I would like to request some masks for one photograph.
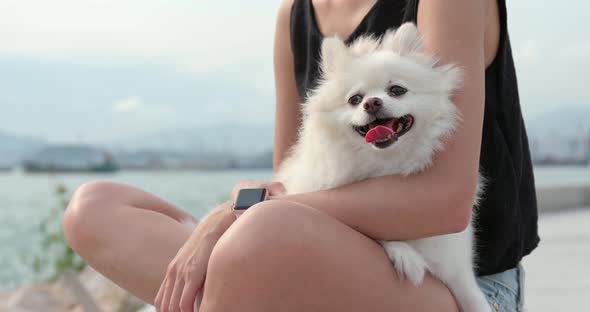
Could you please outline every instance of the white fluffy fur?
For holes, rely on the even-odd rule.
[[[423,53],[421,38],[414,24],[406,23],[395,31],[387,32],[382,38],[362,37],[348,47],[338,38],[325,38],[322,47],[322,79],[303,105],[303,121],[298,140],[283,163],[275,178],[284,184],[289,193],[309,192],[332,188],[376,176],[389,175],[409,175],[423,170],[430,165],[434,154],[443,148],[443,141],[453,130],[458,118],[454,104],[450,100],[451,94],[460,82],[460,71],[454,66],[436,66],[436,59]],[[380,241],[401,277],[418,284],[423,280],[424,272],[428,270],[449,286],[463,312],[489,311],[489,307],[475,280],[473,268],[473,231],[471,225],[462,232],[409,241]],[[408,114],[414,115],[415,121],[413,127],[394,144],[384,149],[379,149],[368,143],[353,129],[351,125],[365,125],[373,119],[361,105],[353,106],[347,103],[348,98],[358,92],[364,93],[363,103],[369,97],[380,97],[383,101],[383,112],[397,117]],[[392,84],[398,84],[408,89],[407,93],[400,97],[390,97],[385,90]],[[479,192],[479,188],[473,198],[476,205]]]

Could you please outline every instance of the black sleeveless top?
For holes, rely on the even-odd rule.
[[[477,275],[484,275],[496,273],[515,267],[524,256],[528,254],[538,245],[536,196],[532,166],[527,137],[520,107],[515,70],[507,28],[506,8],[504,0],[499,0],[500,36],[496,57],[485,72],[485,106],[480,163],[480,170],[488,180],[483,199],[476,218]],[[290,30],[296,83],[300,97],[305,98],[306,94],[317,82],[319,70],[318,65],[321,44],[323,37],[319,30],[311,0],[295,0],[291,9]],[[387,29],[396,28],[404,22],[411,21],[416,23],[417,19],[418,0],[378,0],[346,41],[350,43],[360,35],[369,34],[382,35]]]

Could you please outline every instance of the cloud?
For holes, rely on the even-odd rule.
[[[582,0],[573,0],[568,2],[569,9],[556,12],[554,7],[540,4],[536,1],[507,1],[508,17],[508,28],[514,55],[517,72],[521,106],[525,118],[533,118],[548,111],[563,109],[577,105],[590,105],[590,93],[584,91],[590,81],[586,72],[590,65],[590,41],[583,31],[590,26],[590,22],[585,15],[590,9],[590,3]]]
[[[138,111],[143,105],[143,102],[141,98],[137,96],[133,96],[129,97],[118,100],[114,103],[112,108],[116,112],[129,113]]]
[[[177,0],[173,1],[161,0],[0,0],[0,126],[14,132],[48,137],[57,140],[74,140],[80,132],[89,140],[107,140],[132,133],[140,134],[167,127],[190,127],[235,122],[272,123],[274,111],[274,94],[272,60],[272,48],[275,18],[280,1],[256,0]],[[568,2],[569,9],[556,13],[554,6],[542,5],[532,0],[507,1],[510,38],[514,53],[522,107],[526,116],[565,106],[590,103],[590,93],[585,92],[589,83],[587,71],[590,66],[590,41],[584,32],[590,25],[585,15],[590,9],[590,2],[574,0]]]
[[[57,0],[47,1],[25,0],[2,0],[0,4],[0,56],[23,56],[38,59],[60,60],[81,59],[101,63],[155,62],[174,65],[191,72],[211,71],[231,64],[264,60],[271,61],[274,20],[279,2],[264,0],[241,1],[235,0],[222,1],[204,0],[195,1],[185,0],[168,1],[164,0],[99,0]]]
[[[586,39],[586,41],[572,43],[563,47],[559,50],[559,56],[565,58],[572,60],[572,59],[584,62],[587,64],[590,63],[590,40]]]
[[[541,49],[537,41],[531,40],[529,39],[520,44],[516,46],[513,53],[514,55],[515,62],[527,65],[534,65],[538,64],[541,60],[542,56],[541,55]]]

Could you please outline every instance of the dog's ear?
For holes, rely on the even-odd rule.
[[[350,59],[351,55],[348,48],[342,39],[336,36],[328,37],[323,39],[321,50],[321,69],[324,74],[330,74],[335,72],[339,66],[345,62]]]
[[[381,49],[397,52],[401,55],[405,56],[417,53],[423,53],[424,51],[422,38],[415,24],[409,22],[403,24],[395,30],[389,30],[383,35],[381,43]]]

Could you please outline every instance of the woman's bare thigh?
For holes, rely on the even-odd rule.
[[[449,290],[439,281],[427,274],[424,283],[417,287],[406,281],[400,281],[391,263],[379,244],[333,218],[310,207],[283,201],[267,201],[254,207],[245,214],[229,229],[216,246],[210,261],[203,302],[204,311],[265,311],[400,311],[456,311],[457,307]]]
[[[88,264],[120,286],[147,302],[152,303],[166,272],[167,266],[190,235],[190,230],[179,222],[186,218],[192,218],[188,213],[153,195],[130,185],[104,181],[99,181],[84,184],[74,194],[64,216],[64,231],[69,244]]]

